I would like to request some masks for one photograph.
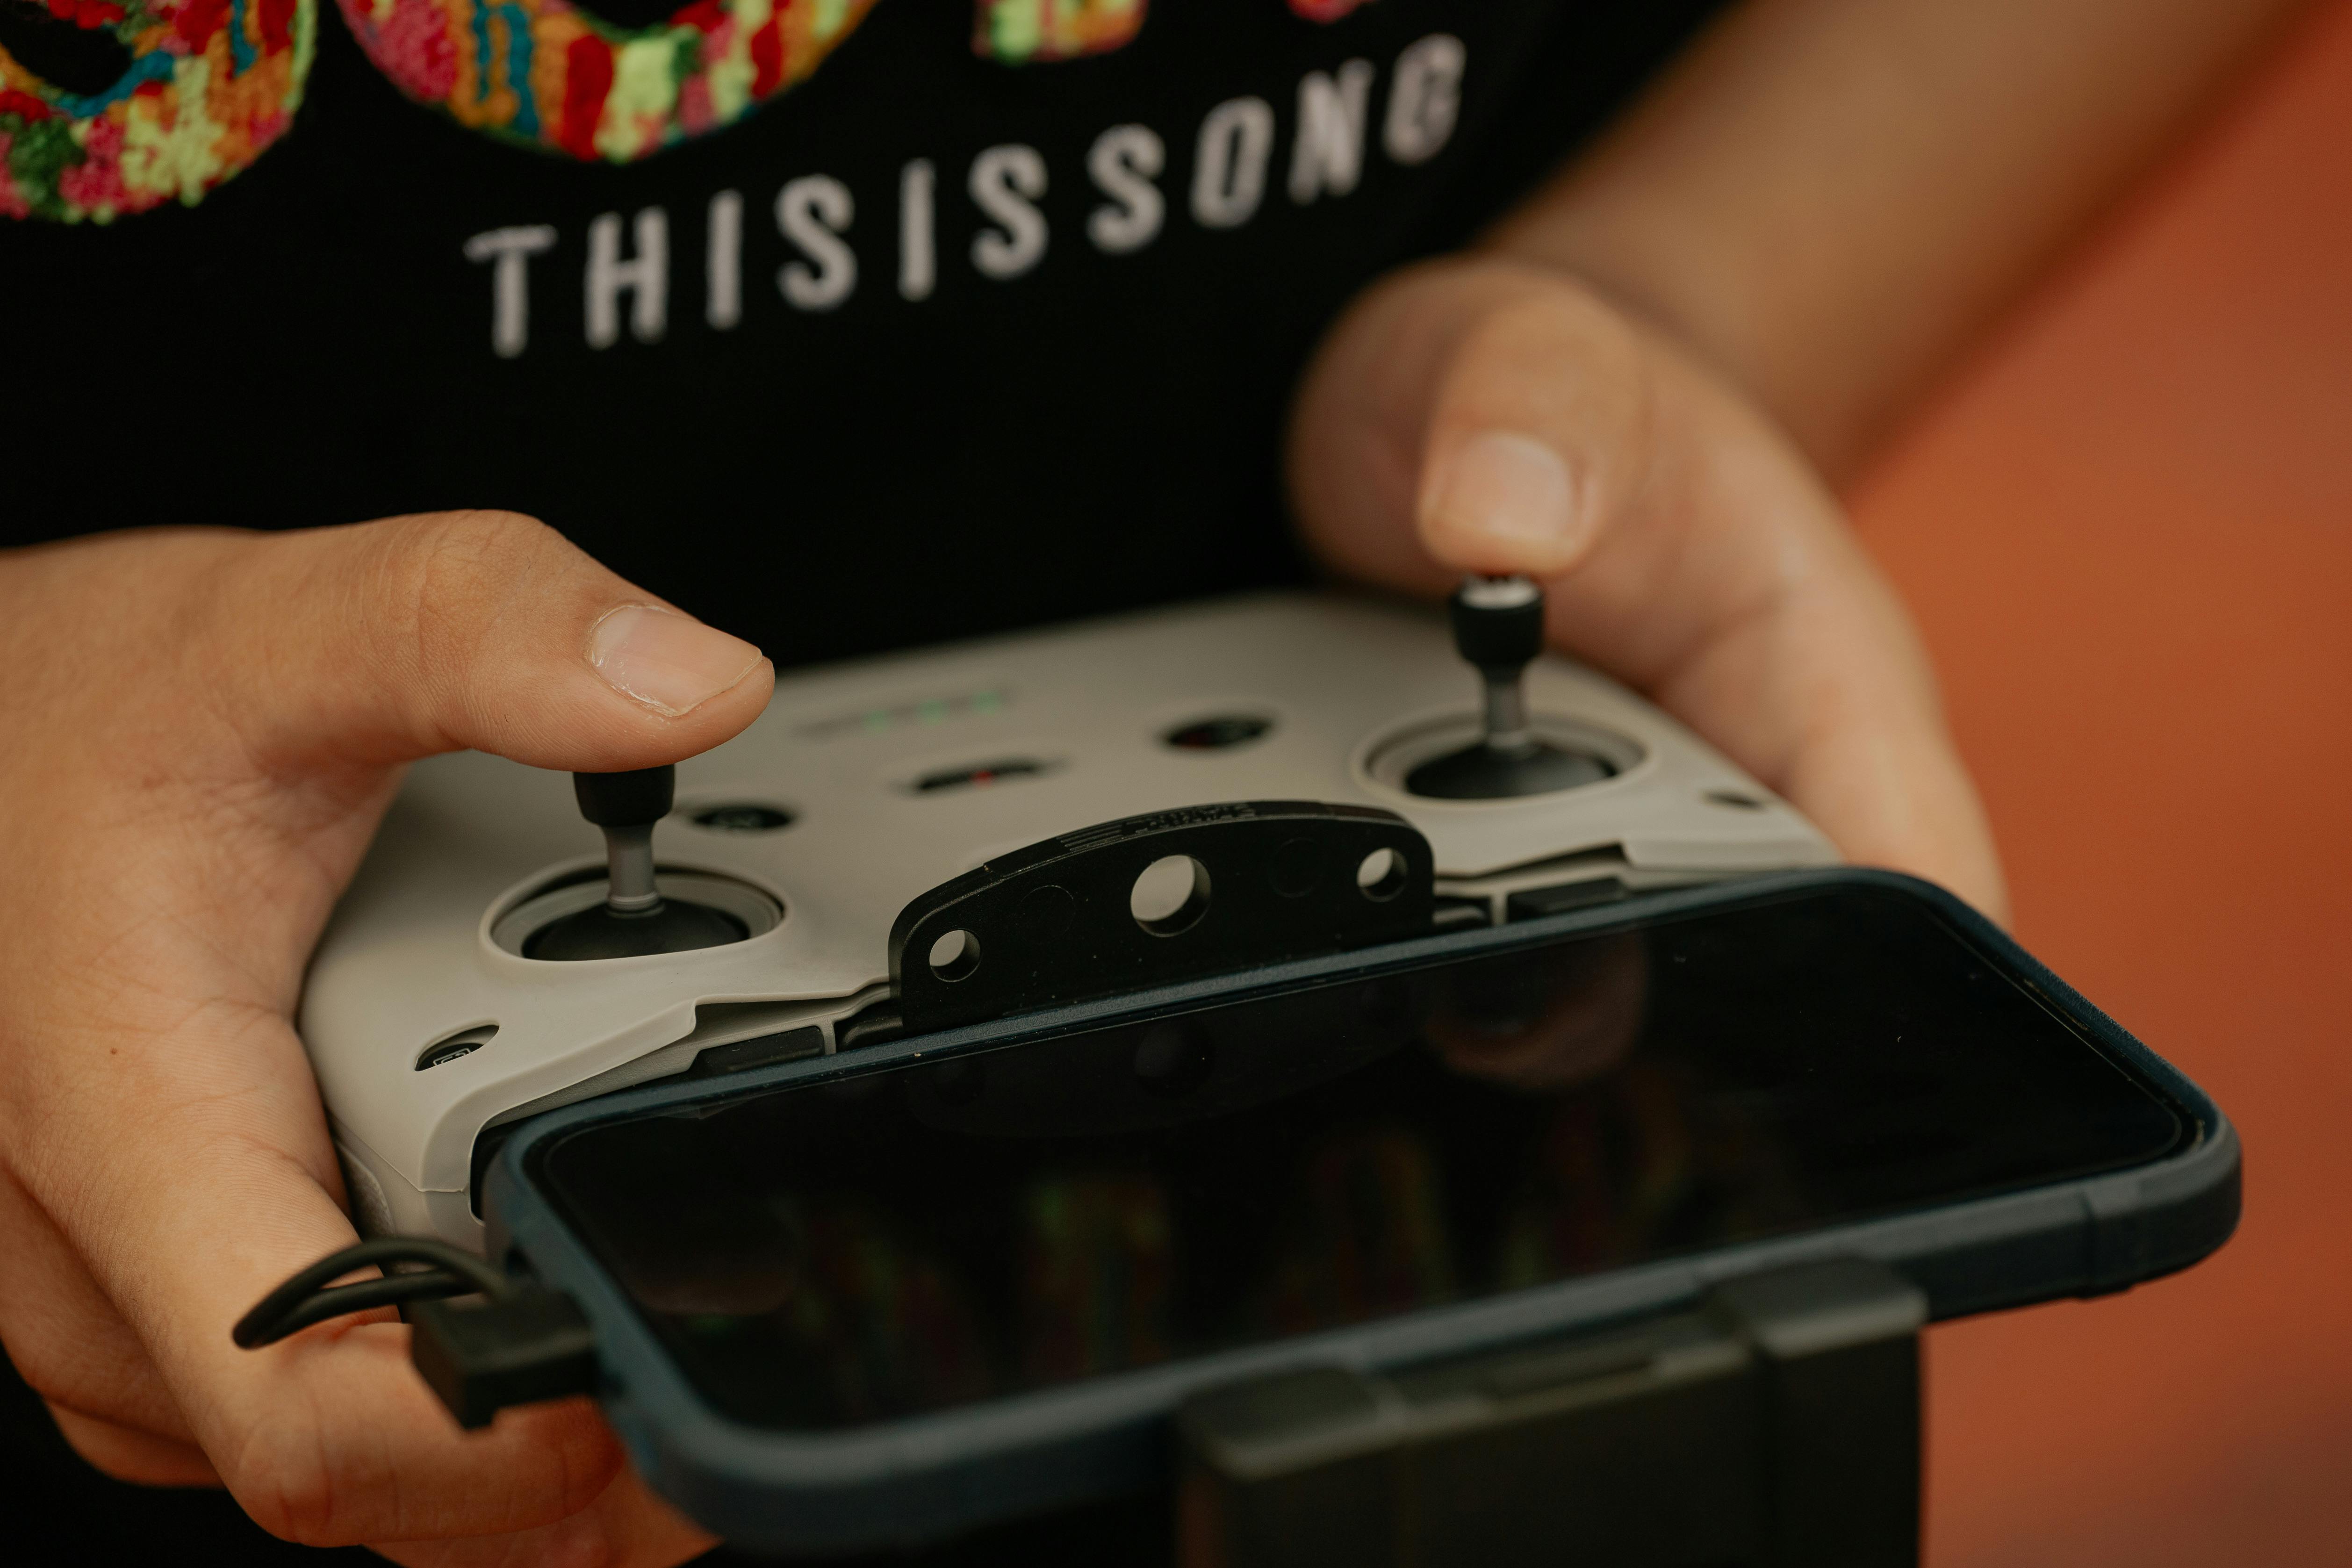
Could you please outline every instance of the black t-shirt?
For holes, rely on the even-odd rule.
[[[0,544],[152,522],[295,527],[452,506],[504,506],[541,515],[625,574],[795,662],[1280,580],[1298,573],[1276,482],[1280,414],[1305,353],[1349,297],[1386,268],[1458,243],[1561,160],[1720,0],[698,0],[671,13],[671,0],[594,0],[601,27],[558,0],[0,0]],[[0,1452],[56,1507],[13,1528],[77,1552],[271,1552],[226,1499],[117,1487],[73,1462],[22,1387],[0,1376]],[[1157,1502],[1054,1526],[1096,1561],[1154,1560]],[[971,1543],[970,1561],[1037,1561],[1011,1536]]]
[[[122,82],[86,59],[79,99],[0,60],[0,242],[13,414],[0,440],[0,538],[11,542],[151,521],[286,527],[469,505],[539,514],[622,573],[793,662],[1280,580],[1300,570],[1281,511],[1276,458],[1283,404],[1315,337],[1363,283],[1400,261],[1457,243],[1551,167],[1692,30],[1715,0],[703,0],[638,33],[594,28],[560,0],[157,0],[77,39],[28,0],[0,0],[0,43],[34,60],[145,28]],[[668,0],[604,0],[620,23],[657,23]],[[85,23],[121,13],[116,0],[70,0]]]

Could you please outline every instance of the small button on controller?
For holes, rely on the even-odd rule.
[[[792,825],[795,819],[793,814],[782,808],[757,803],[729,803],[704,806],[694,811],[689,818],[696,826],[711,831],[733,834],[758,834],[777,831]]]
[[[913,782],[912,791],[921,795],[949,791],[986,787],[1009,781],[1035,777],[1051,771],[1048,763],[1031,758],[1003,758],[972,765],[940,770],[921,775]]]
[[[1213,716],[1187,722],[1163,733],[1164,744],[1183,751],[1214,751],[1246,744],[1261,738],[1274,727],[1271,720],[1258,715],[1232,714]]]

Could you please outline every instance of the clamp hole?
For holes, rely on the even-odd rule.
[[[981,958],[981,948],[978,937],[969,931],[960,929],[942,933],[933,943],[927,958],[934,975],[942,982],[954,983],[967,978],[978,969]]]
[[[1392,899],[1403,890],[1408,877],[1403,857],[1392,848],[1383,847],[1367,855],[1357,868],[1356,879],[1360,891],[1370,900],[1381,903]]]
[[[1206,868],[1197,859],[1185,856],[1167,856],[1154,861],[1137,878],[1130,895],[1130,911],[1145,931],[1157,936],[1174,936],[1193,927],[1206,912],[1210,899],[1210,879]]]

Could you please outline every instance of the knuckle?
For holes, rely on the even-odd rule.
[[[1549,437],[1565,443],[1583,471],[1590,498],[1606,517],[1639,489],[1655,458],[1660,424],[1660,382],[1651,343],[1632,321],[1580,286],[1565,281],[1516,291],[1496,301],[1465,336],[1454,366],[1472,401],[1498,403]]]
[[[521,1409],[506,1417],[528,1433],[528,1443],[538,1462],[534,1489],[558,1517],[578,1516],[606,1491],[625,1462],[617,1439],[597,1406],[586,1398],[574,1398]]]
[[[415,675],[436,686],[455,679],[472,660],[508,605],[567,571],[578,553],[556,531],[532,517],[508,511],[467,510],[399,520],[384,556],[384,579],[374,596],[393,622],[388,645]]]
[[[1496,299],[1465,333],[1464,355],[1490,363],[1536,365],[1551,378],[1570,374],[1596,387],[1636,385],[1643,358],[1641,339],[1628,321],[1581,287],[1564,279],[1548,279],[1540,285],[1514,289]]]
[[[215,1467],[224,1483],[255,1523],[278,1538],[310,1546],[348,1545],[376,1537],[406,1533],[402,1479],[394,1450],[381,1433],[354,1429],[332,1417],[313,1391],[280,1389],[280,1395],[292,1394],[265,1416],[248,1414],[231,1440],[215,1447]]]
[[[518,583],[543,569],[553,556],[569,548],[555,531],[532,517],[504,511],[469,510],[402,520],[393,552],[402,581],[394,602],[407,606],[420,627],[427,627],[495,601]]]
[[[617,1441],[588,1401],[531,1408],[500,1416],[504,1437],[463,1437],[437,1424],[423,1432],[394,1420],[381,1430],[336,1420],[314,1399],[305,1414],[281,1411],[247,1427],[218,1473],[247,1514],[271,1535],[308,1546],[339,1546],[388,1540],[442,1539],[553,1531],[543,1540],[589,1552],[582,1561],[593,1564],[612,1558],[592,1508],[624,1464]],[[483,1443],[461,1466],[451,1443]],[[534,1552],[532,1563],[551,1560]]]
[[[613,1531],[603,1520],[574,1518],[558,1529],[533,1556],[543,1568],[621,1568],[626,1556],[623,1544]]]
[[[346,1487],[317,1439],[316,1432],[301,1423],[269,1423],[256,1430],[221,1469],[224,1481],[247,1513],[264,1530],[281,1539],[310,1545],[340,1544],[358,1538],[338,1527],[349,1513]]]

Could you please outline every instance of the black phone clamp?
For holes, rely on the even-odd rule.
[[[1923,1293],[1887,1268],[1858,1259],[1832,1259],[1751,1275],[1717,1285],[1696,1308],[1603,1331],[1403,1372],[1372,1374],[1333,1367],[1284,1373],[1198,1394],[1180,1411],[1181,1563],[1187,1568],[1507,1568],[1570,1563],[1604,1568],[1910,1568],[1918,1562],[1920,1409],[1917,1334],[1927,1317]]]
[[[914,899],[899,912],[887,940],[892,998],[845,1026],[835,1038],[848,1046],[1303,958],[1427,935],[1464,911],[1442,907],[1433,891],[1433,856],[1426,838],[1400,816],[1379,808],[1297,801],[1249,801],[1194,806],[1116,820],[1010,851]],[[1167,911],[1150,917],[1132,908],[1139,874],[1170,861],[1189,874],[1189,889]]]

